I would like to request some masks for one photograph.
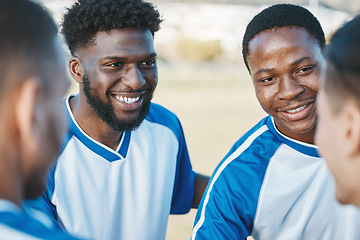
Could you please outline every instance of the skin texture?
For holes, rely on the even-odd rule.
[[[321,85],[318,98],[318,107],[319,123],[317,128],[315,142],[320,147],[319,151],[326,161],[329,168],[333,174],[336,184],[336,197],[339,202],[347,204],[354,204],[360,207],[360,177],[359,173],[360,165],[360,109],[355,100],[350,97],[345,98],[342,102],[342,106],[339,111],[335,113],[332,102],[332,95],[327,92],[324,87],[326,79],[332,77],[327,70],[321,81]]]
[[[304,28],[297,27],[284,27],[275,29],[263,31],[256,35],[249,43],[249,53],[247,58],[256,95],[260,104],[265,111],[274,118],[277,129],[283,134],[291,138],[304,142],[313,144],[316,125],[317,121],[316,106],[316,96],[318,91],[319,79],[319,74],[323,64],[324,60],[322,56],[320,47]]]
[[[63,97],[69,86],[69,81],[65,73],[65,66],[60,63],[65,61],[59,41],[57,39],[54,43],[54,48],[58,49],[57,59],[49,59],[49,68],[46,70],[52,81],[46,88],[40,77],[35,75],[23,79],[21,84],[13,88],[8,94],[6,104],[2,102],[2,111],[4,116],[0,122],[0,128],[2,132],[1,142],[2,146],[0,161],[0,198],[4,198],[9,200],[21,207],[21,202],[23,199],[34,198],[41,194],[45,186],[48,170],[57,156],[64,133],[67,127],[64,111],[63,101]]]

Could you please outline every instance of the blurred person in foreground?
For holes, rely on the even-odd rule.
[[[152,4],[139,0],[80,0],[67,9],[62,25],[62,30],[71,54],[69,69],[72,76],[79,85],[79,94],[71,95],[66,99],[67,116],[70,121],[70,129],[57,162],[50,176],[46,192],[43,197],[29,204],[52,215],[67,231],[84,237],[104,240],[125,239],[152,239],[156,240],[165,239],[167,223],[169,214],[185,214],[193,207],[197,208],[209,178],[198,174],[192,170],[184,135],[180,122],[174,114],[160,105],[150,102],[158,81],[157,56],[154,46],[154,33],[160,29],[160,14]]]
[[[360,230],[358,224],[360,220],[360,211],[354,207],[339,205],[334,196],[334,182],[324,160],[320,157],[314,144],[315,131],[317,124],[317,114],[316,103],[320,74],[325,62],[322,53],[325,43],[324,33],[317,19],[306,9],[300,6],[285,4],[278,4],[267,8],[254,17],[248,25],[243,40],[243,57],[252,79],[258,101],[264,110],[269,114],[242,137],[238,141],[218,166],[211,178],[198,209],[193,230],[192,239],[244,239],[251,235],[256,239],[321,239],[325,240],[338,239],[360,239]]]
[[[63,97],[69,87],[69,81],[65,73],[65,59],[60,42],[57,36],[57,28],[51,17],[39,4],[26,0],[0,0],[0,90],[1,94],[0,109],[1,113],[0,128],[0,154],[0,239],[76,239],[61,230],[57,229],[45,215],[33,212],[28,212],[23,209],[22,200],[38,197],[45,188],[48,171],[59,151],[61,142],[67,126],[64,114]]]
[[[325,159],[334,176],[336,184],[336,197],[341,203],[352,204],[360,207],[360,16],[357,16],[337,30],[332,37],[330,43],[325,50],[325,57],[327,61],[325,72],[321,79],[318,103],[319,121],[315,139],[320,149],[320,153]]]

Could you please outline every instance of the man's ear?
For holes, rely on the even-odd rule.
[[[80,85],[83,81],[83,79],[84,73],[82,63],[80,58],[75,56],[72,56],[69,62],[69,67],[70,73],[75,81],[79,83]]]
[[[358,105],[353,101],[349,100],[350,101],[345,102],[344,106],[339,114],[342,114],[341,121],[343,126],[337,126],[342,129],[342,133],[341,137],[343,140],[343,150],[345,155],[350,159],[356,156],[360,156],[360,109]]]
[[[37,105],[38,103],[42,87],[39,79],[35,78],[28,78],[21,84],[18,90],[14,105],[15,121],[17,126],[21,143],[32,142],[29,147],[32,148],[35,146],[34,137],[36,136],[38,125],[37,127],[38,119],[41,114]]]

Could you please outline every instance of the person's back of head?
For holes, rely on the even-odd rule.
[[[324,54],[328,64],[327,68],[326,81],[324,81],[324,87],[327,93],[331,96],[333,109],[335,113],[339,111],[344,101],[348,98],[352,98],[358,105],[360,108],[360,96],[359,92],[360,86],[360,15],[346,23],[333,34],[329,44],[325,49]]]
[[[69,83],[66,77],[64,57],[57,35],[57,27],[49,13],[38,4],[29,0],[0,0],[0,7],[0,70],[0,110],[3,114],[0,123],[1,138],[0,173],[0,198],[5,198],[18,204],[24,198],[32,198],[37,196],[43,191],[48,168],[59,150],[60,143],[66,125],[62,116],[62,98],[66,91]]]
[[[80,48],[86,47],[90,44],[95,44],[94,39],[96,33],[110,31],[114,29],[127,28],[133,28],[145,30],[149,30],[154,35],[160,28],[161,19],[158,11],[151,3],[145,2],[142,0],[80,0],[74,3],[67,11],[64,16],[62,26],[62,31],[70,50],[71,54],[74,55],[74,52]]]
[[[324,55],[327,63],[326,68],[322,77],[318,100],[318,127],[316,133],[316,143],[319,147],[319,151],[325,160],[333,174],[336,185],[336,189],[335,194],[338,201],[345,204],[354,204],[360,208],[360,119],[360,30],[360,15],[345,23],[334,33],[324,51]]]
[[[249,42],[254,36],[263,31],[275,29],[283,27],[289,27],[294,26],[301,27],[307,30],[310,35],[318,42],[319,46],[323,49],[326,43],[324,33],[319,22],[313,14],[303,7],[295,5],[289,4],[276,4],[265,9],[255,16],[248,24],[243,38],[242,47],[243,58],[246,66],[250,72],[250,70],[247,61],[247,57],[249,49],[248,46]]]
[[[57,28],[54,22],[50,16],[41,6],[30,1],[18,0],[4,1],[0,1],[0,28],[2,33],[0,36],[0,72],[2,79],[0,87],[0,91],[5,91],[6,85],[10,84],[14,84],[14,77],[11,81],[6,81],[5,76],[17,74],[16,75],[20,76],[16,79],[23,79],[24,76],[36,75],[42,73],[42,69],[46,69],[48,60],[56,54],[54,50],[54,40],[57,34]]]

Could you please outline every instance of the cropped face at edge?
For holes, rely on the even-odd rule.
[[[305,29],[298,27],[283,27],[273,30],[268,30],[258,33],[249,43],[249,52],[247,58],[256,95],[260,104],[265,111],[274,118],[276,126],[280,132],[289,137],[302,141],[308,142],[306,139],[313,139],[314,132],[317,121],[316,106],[316,98],[318,90],[320,72],[324,62],[320,47]]]
[[[49,79],[43,80],[47,82],[47,87],[42,87],[37,104],[37,121],[36,133],[32,141],[36,141],[36,147],[32,153],[28,154],[26,164],[26,177],[25,198],[32,198],[38,196],[44,189],[49,169],[59,153],[61,144],[65,133],[68,128],[65,111],[65,106],[63,100],[70,84],[69,80],[66,73],[66,63],[61,41],[57,38],[54,39],[54,47],[56,50],[56,57],[49,57],[47,64],[46,73],[41,75],[48,76]]]
[[[317,104],[318,106],[318,125],[315,137],[315,141],[319,148],[319,152],[326,162],[335,179],[336,187],[335,193],[338,201],[345,204],[351,203],[360,206],[359,177],[358,179],[359,162],[356,158],[354,152],[350,149],[358,149],[359,143],[356,139],[360,139],[358,137],[352,138],[351,135],[358,135],[358,127],[352,128],[360,123],[353,120],[360,119],[359,116],[360,111],[352,97],[346,97],[348,93],[337,91],[336,86],[325,87],[326,84],[333,84],[330,78],[341,77],[337,74],[334,74],[334,66],[328,63],[326,70],[322,75]]]
[[[132,130],[137,127],[143,120],[148,112],[151,100],[155,89],[157,85],[158,77],[156,60],[157,56],[154,48],[153,37],[149,30],[144,30],[126,28],[112,30],[108,32],[99,32],[95,37],[95,44],[85,49],[80,50],[78,54],[84,71],[83,84],[82,90],[95,114],[116,131]]]

